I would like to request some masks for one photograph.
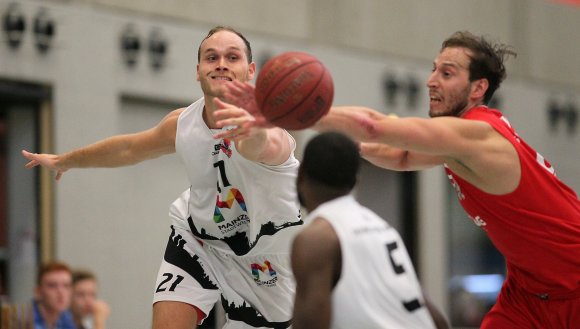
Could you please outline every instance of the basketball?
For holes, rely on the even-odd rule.
[[[301,52],[285,52],[269,59],[258,74],[255,92],[256,100],[261,112],[267,121],[279,127],[290,130],[298,130],[307,128],[313,125],[330,110],[334,93],[333,81],[329,71],[325,67],[317,58],[309,54]]]

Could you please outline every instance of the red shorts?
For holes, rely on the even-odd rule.
[[[538,296],[530,293],[518,287],[513,281],[508,278],[504,284],[495,305],[485,317],[480,328],[485,329],[519,328],[526,329],[575,329],[580,328],[580,294],[563,297]]]

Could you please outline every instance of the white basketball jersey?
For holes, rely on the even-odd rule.
[[[364,328],[369,329],[380,328],[423,329],[436,327],[426,307],[416,275],[403,241],[397,231],[372,211],[358,203],[353,196],[347,195],[322,204],[309,215],[307,221],[320,217],[328,221],[334,229],[339,239],[342,257],[342,268],[340,278],[333,290],[332,301],[332,329]]]
[[[214,135],[223,129],[209,129],[203,119],[204,98],[201,98],[182,112],[178,120],[175,146],[185,165],[191,186],[188,209],[187,225],[196,238],[225,253],[240,255],[250,255],[266,250],[270,253],[288,252],[291,240],[299,225],[303,224],[295,190],[295,180],[299,163],[293,153],[284,164],[276,166],[270,166],[247,160],[237,152],[234,142],[224,139],[214,139]]]

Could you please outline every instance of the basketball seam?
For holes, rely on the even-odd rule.
[[[290,109],[284,113],[276,117],[269,120],[272,124],[273,122],[282,118],[283,118],[289,114],[294,110],[302,105],[314,92],[318,87],[320,83],[327,73],[326,71],[327,71],[325,67],[318,61],[313,61],[316,63],[320,64],[323,69],[323,73],[318,80],[310,92],[304,97],[300,103],[296,104],[296,106]],[[313,62],[309,62],[306,64],[308,64]],[[304,65],[299,66],[300,67]]]
[[[284,79],[278,79],[280,80],[276,80],[274,84],[270,87],[268,93],[264,95],[263,100],[267,100],[268,98],[271,94],[282,81]],[[298,66],[294,67],[289,73],[302,67],[309,64],[313,63],[317,63],[321,65],[322,65],[319,60],[313,59],[313,60],[308,62],[302,63]]]

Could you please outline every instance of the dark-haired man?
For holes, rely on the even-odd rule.
[[[338,133],[323,133],[313,138],[306,146],[297,181],[297,188],[300,202],[310,212],[306,221],[310,223],[295,238],[292,250],[292,267],[297,283],[293,322],[293,327],[303,329],[314,328],[318,329],[361,328],[373,329],[388,328],[435,328],[431,310],[439,323],[438,328],[447,328],[446,321],[435,309],[427,307],[412,264],[403,242],[397,231],[375,213],[357,202],[351,192],[355,185],[359,166],[358,146],[347,137]]]
[[[576,193],[555,175],[555,170],[542,155],[528,145],[517,133],[500,111],[486,106],[506,75],[504,64],[506,56],[515,55],[508,46],[493,43],[467,32],[457,32],[444,41],[440,52],[433,64],[433,71],[426,84],[429,89],[429,119],[415,118],[392,118],[367,108],[336,107],[314,127],[319,130],[339,130],[362,142],[361,153],[366,159],[381,167],[396,170],[415,170],[443,165],[451,184],[455,188],[459,202],[476,225],[485,231],[506,260],[508,275],[495,305],[483,320],[481,328],[577,328],[580,321],[580,202]]]

